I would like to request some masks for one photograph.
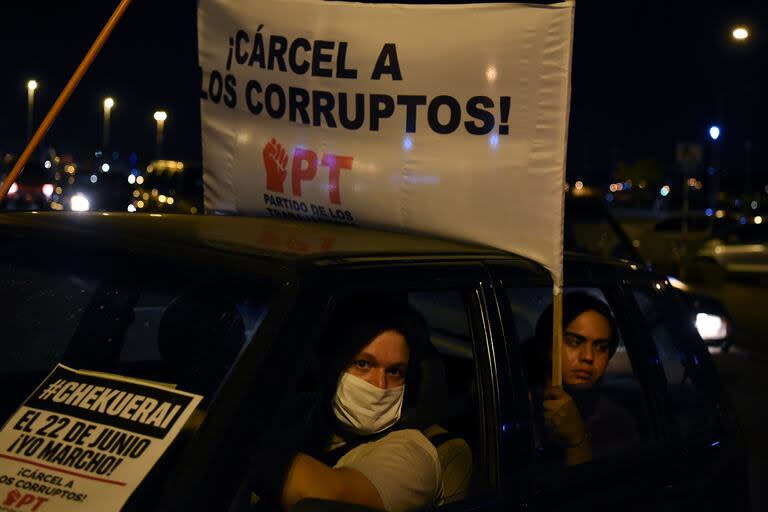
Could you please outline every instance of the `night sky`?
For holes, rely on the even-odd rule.
[[[707,143],[708,125],[718,121],[722,128],[722,162],[734,182],[740,181],[745,163],[744,141],[750,140],[753,182],[762,188],[768,180],[768,105],[767,2],[739,0],[712,3],[699,1],[642,2],[577,0],[568,171],[570,179],[607,180],[618,162],[650,158],[674,171],[675,144],[680,141]],[[112,113],[112,148],[137,152],[140,159],[151,157],[154,146],[154,110],[163,109],[170,115],[166,127],[166,156],[188,160],[200,160],[199,84],[196,41],[196,2],[192,0],[135,0],[46,139],[60,151],[82,152],[99,145],[103,98],[110,94],[118,102]],[[36,94],[36,117],[41,120],[110,15],[118,1],[33,1],[4,3],[0,7],[0,70],[0,152],[20,150],[26,130],[26,80],[36,78],[41,84]],[[737,45],[730,38],[730,28],[738,22],[751,28],[749,42]]]

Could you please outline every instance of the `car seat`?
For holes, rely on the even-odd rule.
[[[234,303],[211,292],[198,291],[178,297],[168,306],[159,323],[157,339],[158,349],[166,365],[165,370],[180,389],[208,395],[217,387],[226,374],[244,345],[245,337],[244,322]]]
[[[417,396],[412,401],[412,405],[403,411],[401,423],[403,427],[420,429],[436,448],[442,469],[443,496],[438,505],[442,505],[464,499],[468,494],[472,480],[473,456],[470,445],[459,435],[444,428],[439,424],[450,415],[446,412],[450,401],[445,368],[441,357],[430,343],[419,367],[419,381],[417,387]]]

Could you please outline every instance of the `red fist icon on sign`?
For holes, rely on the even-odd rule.
[[[274,192],[284,193],[284,184],[287,174],[288,155],[284,147],[273,138],[264,148],[263,153],[263,158],[266,175],[266,188]]]
[[[12,504],[19,500],[21,496],[20,492],[16,490],[11,490],[6,496],[2,504],[3,506],[7,506]]]

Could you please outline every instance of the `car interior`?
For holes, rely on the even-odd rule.
[[[619,339],[616,351],[609,361],[599,385],[601,393],[622,409],[630,414],[634,423],[635,439],[627,439],[625,446],[611,446],[612,450],[616,453],[631,449],[636,443],[651,439],[654,435],[653,427],[646,397],[641,385],[633,370],[632,362],[619,329]],[[552,288],[539,288],[507,288],[507,294],[521,344],[524,345],[533,339],[537,322],[545,309],[552,301]],[[585,292],[608,304],[606,297],[599,288],[565,288],[564,294],[575,291]]]

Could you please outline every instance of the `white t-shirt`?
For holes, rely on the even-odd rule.
[[[393,431],[380,439],[357,446],[342,457],[335,466],[355,469],[367,477],[378,491],[385,509],[390,512],[401,512],[432,507],[436,505],[442,496],[442,473],[437,451],[428,439],[418,430],[408,429]]]

